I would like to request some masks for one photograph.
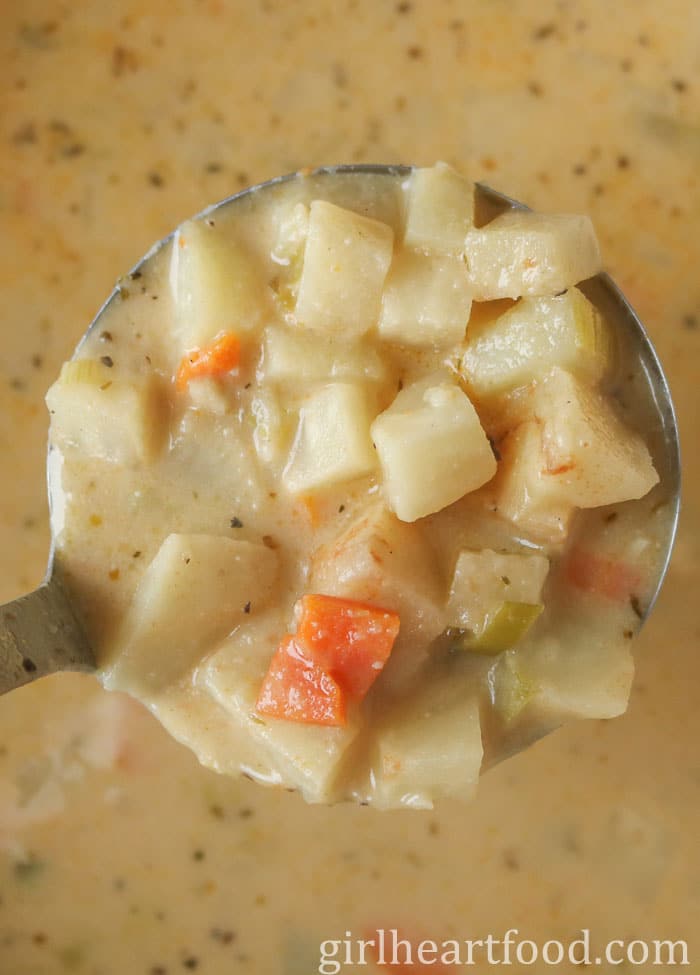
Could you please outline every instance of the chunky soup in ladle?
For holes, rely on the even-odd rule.
[[[654,407],[647,376],[585,283],[600,271],[599,248],[587,217],[539,214],[516,206],[489,211],[483,192],[445,165],[411,171],[321,172],[269,183],[189,221],[129,275],[49,392],[53,524],[58,560],[97,651],[103,684],[136,695],[209,767],[300,790],[309,802],[349,799],[381,806],[430,806],[438,796],[471,796],[481,769],[526,745],[571,717],[615,717],[626,709],[633,669],[629,643],[653,595],[666,549],[669,509],[659,502],[658,474],[644,434]]]

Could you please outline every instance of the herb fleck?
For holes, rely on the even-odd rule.
[[[230,519],[230,528],[243,528],[243,522],[236,515]]]
[[[645,616],[638,596],[634,595],[630,595],[630,605],[633,611],[638,618],[641,619]]]
[[[244,614],[250,614],[251,610],[251,601],[248,601],[245,605],[243,610]]]
[[[112,357],[108,355],[101,356],[101,363],[108,368],[112,368],[114,364]]]
[[[17,881],[23,883],[34,883],[43,873],[46,867],[46,863],[31,853],[26,859],[16,861],[12,870]]]
[[[16,129],[12,136],[12,141],[16,144],[31,144],[37,142],[37,137],[36,128],[33,122],[26,122]]]
[[[551,23],[546,23],[536,28],[532,35],[534,40],[543,40],[551,37],[556,32],[556,24],[549,22]]]

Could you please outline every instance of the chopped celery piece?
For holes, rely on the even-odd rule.
[[[536,683],[526,677],[517,666],[512,654],[506,654],[497,667],[493,683],[494,705],[495,709],[506,724],[512,723],[536,695],[538,688]]]
[[[457,628],[447,629],[446,634],[453,650],[463,650],[488,655],[496,655],[510,649],[521,640],[539,616],[544,608],[542,604],[533,604],[518,602],[504,601],[479,633]]]
[[[114,371],[109,367],[96,359],[76,359],[64,362],[60,374],[60,383],[64,386],[83,384],[99,387],[111,383],[114,379]]]

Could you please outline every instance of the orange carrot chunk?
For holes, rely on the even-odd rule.
[[[381,672],[391,652],[399,630],[399,616],[394,612],[362,602],[319,594],[308,594],[303,596],[299,604],[300,615],[297,631],[297,639],[310,659],[328,673],[352,699],[361,701]]]
[[[566,579],[577,588],[613,601],[622,602],[630,598],[639,587],[641,582],[640,574],[623,562],[587,551],[574,550],[566,562]]]
[[[222,376],[238,367],[240,360],[240,340],[233,331],[219,334],[209,345],[191,350],[183,357],[179,366],[176,378],[176,386],[179,391],[184,391],[192,379],[209,376]]]
[[[329,726],[343,726],[346,722],[345,695],[334,679],[320,667],[302,653],[293,635],[286,635],[275,652],[264,680],[256,704],[256,710],[259,714],[300,723]]]

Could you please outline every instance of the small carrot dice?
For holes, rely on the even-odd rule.
[[[257,699],[256,710],[259,714],[300,723],[329,726],[343,726],[346,722],[345,695],[332,676],[303,654],[294,636],[286,635],[274,654]]]
[[[630,598],[642,582],[640,574],[624,562],[588,551],[575,550],[570,555],[566,563],[565,574],[569,583],[579,589],[602,597],[612,601],[622,602]]]
[[[389,657],[399,630],[399,616],[394,612],[362,602],[319,594],[306,594],[300,600],[297,639],[309,657],[336,680],[351,699],[362,700],[380,673]]]
[[[240,362],[240,340],[234,332],[227,332],[219,335],[209,345],[189,351],[182,359],[176,377],[176,386],[179,391],[184,391],[192,379],[208,376],[222,376],[237,368]]]

